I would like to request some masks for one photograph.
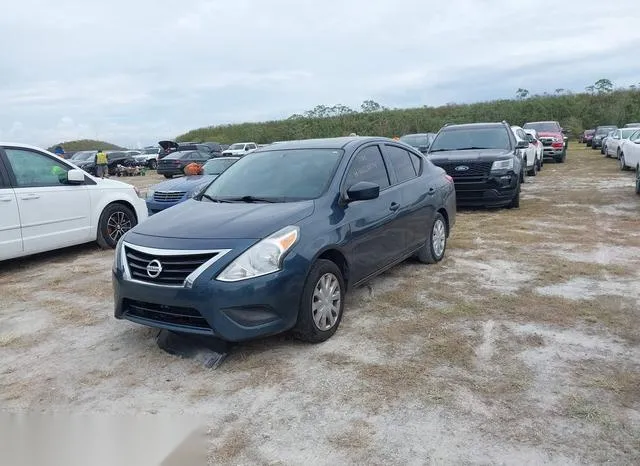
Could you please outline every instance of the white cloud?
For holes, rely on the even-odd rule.
[[[4,102],[0,118],[0,134],[43,145],[77,137],[97,137],[123,144],[149,143],[197,127],[236,121],[282,117],[323,104],[341,103],[355,107],[370,97],[386,105],[435,105],[447,102],[511,96],[517,87],[545,90],[573,87],[577,90],[603,76],[622,83],[640,70],[629,54],[640,45],[640,13],[634,0],[618,0],[615,7],[593,0],[521,0],[452,0],[437,5],[419,0],[325,0],[321,2],[309,0],[165,0],[112,0],[108,2],[87,2],[80,0],[22,0],[4,8],[0,23],[7,46],[0,48],[0,102]]]

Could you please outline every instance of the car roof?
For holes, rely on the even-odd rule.
[[[358,146],[365,143],[372,142],[397,142],[390,138],[380,137],[352,136],[346,137],[327,138],[313,139],[309,139],[289,141],[278,142],[277,146],[277,150],[296,149],[345,149],[349,146]],[[275,150],[272,145],[259,148],[257,152],[265,152]]]
[[[234,156],[225,156],[223,157],[214,157],[208,160],[207,163],[211,161],[220,160],[238,160],[242,157]]]
[[[551,123],[558,124],[558,121],[550,120],[546,120],[548,121],[535,121],[527,122],[524,124],[529,124],[546,123]]]
[[[451,124],[443,127],[441,130],[457,129],[476,128],[486,128],[503,127],[504,129],[505,124],[501,122],[484,122],[482,123],[475,123],[455,124]]]

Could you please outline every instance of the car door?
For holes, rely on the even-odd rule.
[[[66,185],[66,173],[72,167],[49,154],[31,149],[16,147],[4,147],[4,162],[8,170],[9,180],[14,188],[20,216],[23,246],[26,253],[31,253],[44,251],[89,241],[96,238],[92,233],[90,216],[91,210],[91,201],[86,185]]]
[[[423,162],[422,158],[397,145],[391,144],[384,144],[383,149],[385,161],[395,175],[394,185],[400,190],[401,202],[397,214],[398,218],[394,223],[397,237],[403,240],[405,254],[418,248],[418,246],[424,243],[435,214],[435,202],[438,194],[435,184],[431,185],[419,176],[422,171]]]
[[[635,169],[640,163],[640,131],[637,131],[630,136],[629,140],[625,142],[624,147],[625,164],[629,167]]]
[[[0,260],[8,259],[20,255],[23,250],[23,246],[18,205],[17,199],[14,190],[10,185],[8,175],[3,163],[2,158],[0,158]]]
[[[350,202],[344,206],[344,222],[348,229],[348,240],[344,248],[352,269],[353,283],[358,282],[391,263],[402,254],[404,244],[397,236],[397,230],[394,224],[401,201],[401,192],[398,186],[391,186],[390,174],[386,166],[378,144],[372,144],[359,149],[352,157],[342,184],[341,192],[344,196],[349,187],[359,182],[365,181],[378,184],[380,188],[380,194],[378,198],[370,200]]]
[[[608,139],[606,143],[607,147],[607,154],[613,156],[617,155],[617,150],[619,146],[621,138],[621,134],[620,130],[615,130],[611,138]]]

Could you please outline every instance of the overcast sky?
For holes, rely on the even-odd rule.
[[[281,118],[313,108],[316,104],[343,104],[356,108],[367,98],[390,107],[423,106],[511,97],[520,86],[534,93],[564,88],[577,91],[605,76],[619,86],[640,82],[640,6],[636,0],[450,0],[438,2],[419,0],[22,0],[3,5],[0,23],[2,38],[0,57],[0,140],[27,142],[46,146],[63,140],[95,138],[130,146],[145,145],[203,126]]]

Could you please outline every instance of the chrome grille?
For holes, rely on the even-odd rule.
[[[185,195],[186,191],[156,191],[154,194],[154,201],[161,202],[175,202],[180,200]]]
[[[545,137],[541,137],[540,140],[544,146],[551,146],[554,141],[553,142],[553,138]]]
[[[434,164],[444,169],[448,175],[452,177],[455,180],[460,179],[462,180],[470,178],[483,178],[489,175],[492,166],[492,162],[463,161],[447,162],[433,161]],[[456,170],[456,167],[464,167],[468,167],[465,171]]]
[[[179,251],[156,249],[130,245],[125,243],[123,248],[125,267],[130,279],[156,285],[177,287],[190,286],[197,276],[222,256],[230,250],[194,251]]]

